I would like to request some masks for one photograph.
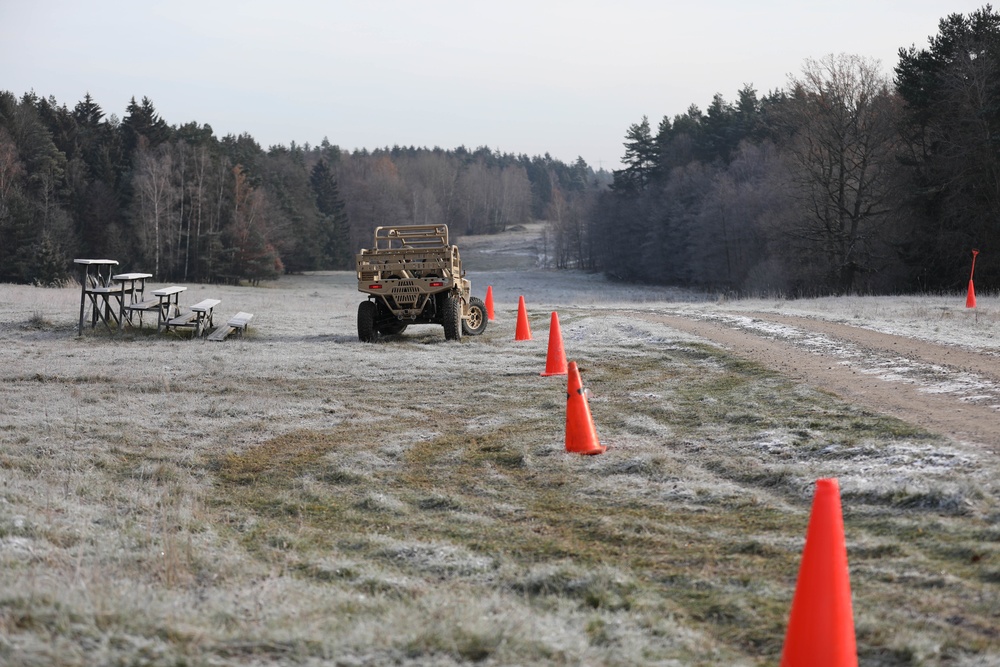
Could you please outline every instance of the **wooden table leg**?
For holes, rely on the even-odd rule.
[[[82,336],[82,332],[84,324],[85,305],[87,296],[86,291],[86,276],[84,276],[81,295],[80,310],[78,332],[78,336]]]

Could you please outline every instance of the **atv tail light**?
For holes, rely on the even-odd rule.
[[[435,282],[430,282],[429,285],[431,287],[440,287],[444,286],[444,282],[438,281],[433,281]]]
[[[371,284],[367,287],[370,289],[382,289],[383,286],[380,284]]]

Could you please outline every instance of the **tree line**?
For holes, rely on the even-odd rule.
[[[554,202],[564,202],[580,190],[594,190],[611,181],[608,172],[594,172],[581,158],[570,166],[549,156],[506,155],[483,146],[474,150],[402,147],[346,152],[324,139],[319,146],[279,145],[263,150],[250,134],[216,137],[211,127],[194,122],[170,126],[157,112],[151,99],[131,100],[122,119],[107,115],[89,93],[72,108],[31,92],[19,98],[9,91],[0,95],[0,281],[53,285],[71,278],[73,257],[105,257],[118,260],[123,267],[152,272],[158,280],[241,282],[275,278],[284,273],[328,269],[352,269],[356,250],[369,244],[375,225],[448,223],[456,235],[491,233],[546,216]]]
[[[1000,238],[1000,16],[988,5],[972,13],[947,15],[925,48],[901,48],[890,79],[873,60],[845,54],[810,59],[785,88],[762,95],[746,84],[731,102],[718,93],[704,111],[696,105],[653,126],[646,116],[626,130],[622,170],[595,172],[582,158],[569,165],[549,157],[506,154],[489,149],[396,147],[348,152],[324,139],[320,145],[260,147],[250,134],[217,138],[208,124],[167,125],[148,98],[130,101],[123,119],[107,115],[89,94],[72,108],[34,94],[0,94],[0,281],[57,284],[69,277],[73,257],[110,256],[132,270],[150,270],[159,280],[255,282],[288,272],[353,268],[353,257],[377,225],[446,223],[455,235],[495,233],[530,220],[547,220],[544,253],[548,267],[601,271],[619,280],[691,286],[724,293],[803,295],[951,290],[965,286],[974,248],[981,252],[975,274],[980,285],[995,286],[1000,280]]]
[[[976,271],[977,282],[994,286],[1000,281],[1000,262],[991,259],[1000,249],[1000,19],[989,5],[968,15],[954,14],[942,19],[927,48],[902,48],[891,80],[880,72],[879,62],[847,54],[807,60],[800,76],[791,77],[787,88],[763,95],[746,85],[732,103],[717,94],[704,112],[693,104],[685,113],[663,118],[654,129],[646,117],[627,128],[623,168],[615,172],[611,189],[597,197],[584,231],[595,254],[584,262],[623,280],[688,285],[735,294],[774,293],[797,295],[943,290],[965,287],[974,248],[982,252]]]

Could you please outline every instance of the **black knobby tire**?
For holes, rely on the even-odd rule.
[[[469,304],[469,316],[463,320],[462,326],[464,335],[481,335],[484,331],[487,325],[488,318],[485,305],[483,301],[477,297],[471,297]]]
[[[444,301],[442,323],[444,327],[445,336],[446,340],[451,340],[460,341],[462,336],[462,304],[461,299],[453,296],[447,296]]]
[[[358,337],[361,342],[371,343],[375,341],[377,333],[375,327],[376,304],[371,301],[364,301],[359,304],[357,317]]]

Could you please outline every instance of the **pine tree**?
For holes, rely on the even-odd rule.
[[[905,248],[907,261],[912,267],[920,288],[957,288],[971,248],[995,248],[1000,242],[1000,130],[1000,15],[988,5],[967,15],[953,14],[940,21],[939,34],[930,38],[929,48],[918,50],[914,47],[900,51],[900,60],[895,69],[897,91],[906,103],[904,108],[908,150],[904,158],[909,171],[914,212],[911,239]],[[984,281],[1000,278],[995,264],[983,264],[980,270]]]
[[[127,113],[119,128],[121,134],[125,158],[131,160],[141,141],[149,149],[153,149],[170,138],[170,128],[156,111],[152,102],[148,97],[143,97],[140,105],[133,96],[126,109]]]
[[[100,106],[94,101],[89,92],[87,92],[82,100],[74,107],[73,116],[79,126],[83,127],[96,128],[100,123],[104,117],[104,113]]]
[[[38,286],[49,287],[61,285],[68,280],[67,266],[68,266],[66,254],[49,232],[43,232],[40,238],[31,248],[31,273],[30,282]]]
[[[349,226],[345,204],[340,196],[338,186],[333,174],[325,160],[321,160],[312,169],[310,181],[316,195],[316,205],[321,215],[320,244],[323,251],[322,261],[324,265],[336,269],[350,269],[353,263],[353,250],[350,246]]]
[[[657,163],[656,145],[652,136],[648,117],[643,116],[641,122],[630,126],[626,135],[625,150],[623,161],[627,166],[622,170],[615,170],[612,189],[619,193],[634,193],[643,191],[648,187],[652,173]]]

